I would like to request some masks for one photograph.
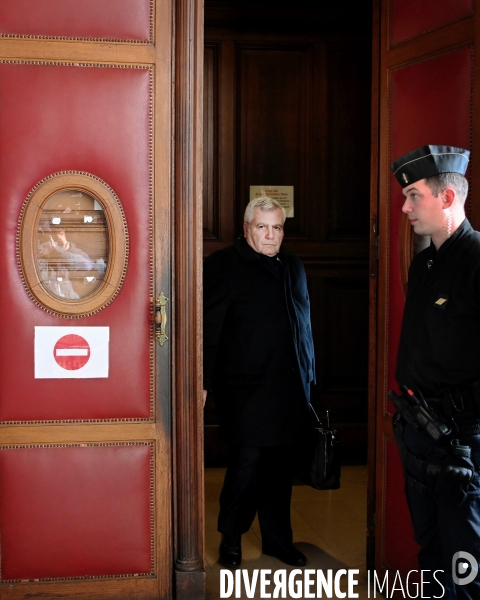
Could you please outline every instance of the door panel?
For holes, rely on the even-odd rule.
[[[3,494],[0,509],[1,552],[0,597],[10,598],[61,597],[89,599],[171,598],[173,577],[171,403],[171,354],[168,341],[163,348],[154,343],[153,298],[162,291],[172,300],[171,275],[172,69],[172,3],[152,0],[121,0],[117,2],[51,2],[20,2],[0,8],[0,206],[2,213],[0,316],[0,486]],[[20,263],[19,243],[26,198],[55,175],[84,174],[110,187],[120,204],[128,237],[128,258],[123,280],[110,300],[88,315],[68,314],[68,299],[64,316],[48,308],[27,291]],[[64,327],[75,332],[108,328],[108,377],[91,378],[35,378],[34,329]],[[109,261],[124,239],[114,235],[109,237]],[[59,213],[61,218],[78,210],[72,203]]]
[[[69,38],[80,38],[120,40],[151,41],[153,1],[147,0],[82,0],[80,4],[79,0],[44,0],[40,3],[36,0],[17,0],[13,3],[2,3],[0,11],[1,35],[41,36]]]
[[[150,109],[151,72],[149,68],[117,68],[113,66],[80,66],[4,63],[0,67],[0,148],[4,149],[0,166],[3,200],[8,212],[8,228],[2,237],[2,276],[12,280],[10,285],[1,287],[0,304],[10,309],[0,314],[1,327],[9,342],[0,348],[1,365],[0,369],[4,398],[0,406],[0,418],[4,421],[46,421],[72,419],[149,419],[152,411],[150,359],[151,264]],[[89,173],[106,181],[117,194],[124,211],[129,235],[128,265],[124,282],[117,300],[93,316],[73,321],[54,317],[34,304],[23,287],[14,250],[18,224],[23,203],[30,190],[51,173],[73,169]],[[91,380],[54,379],[34,380],[33,375],[33,344],[34,326],[108,326],[110,330],[110,371],[108,379],[96,379],[93,389]]]
[[[375,181],[371,188],[378,191],[378,236],[379,258],[378,268],[377,344],[372,356],[376,353],[376,410],[371,425],[376,427],[375,517],[375,567],[378,571],[387,570],[399,571],[405,577],[410,570],[418,569],[417,556],[418,548],[415,542],[405,497],[402,468],[392,429],[393,406],[387,399],[388,390],[397,388],[395,368],[405,296],[406,272],[411,256],[409,229],[402,218],[403,193],[388,167],[392,161],[412,149],[427,144],[446,144],[472,148],[472,115],[475,29],[469,1],[452,4],[448,0],[427,4],[418,15],[411,2],[380,0],[379,5],[379,27],[374,42],[379,44],[379,77],[378,81],[380,110],[378,146],[374,139],[374,156],[378,152],[379,167],[378,188]],[[443,93],[442,85],[447,80],[449,87],[448,95]],[[467,174],[476,187],[471,168]]]
[[[415,0],[391,0],[389,13],[390,21],[390,43],[392,46],[440,27],[449,24],[473,14],[473,4],[472,0],[458,0],[454,2],[439,2],[436,0],[424,0],[421,4]]]
[[[431,57],[390,70],[390,123],[389,156],[392,161],[409,151],[426,144],[425,140],[449,140],[448,144],[464,148],[470,148],[471,124],[472,120],[471,109],[472,52],[470,47]],[[387,388],[392,389],[396,387],[395,374],[396,355],[400,337],[401,321],[398,317],[403,314],[404,296],[400,259],[402,251],[402,225],[403,221],[401,209],[404,201],[402,190],[391,173],[390,175],[390,237],[389,260],[390,261],[388,346],[389,350]],[[444,100],[438,92],[438,84],[444,77],[448,78],[451,96]],[[451,98],[455,98],[455,110],[452,110]],[[389,412],[394,408],[389,403]]]
[[[407,503],[405,499],[403,471],[396,442],[387,434],[384,438],[384,446],[383,451],[385,463],[385,501],[381,517],[385,544],[381,567],[400,571],[405,576],[409,571],[417,568],[416,558],[419,548],[415,541]]]
[[[7,582],[36,579],[79,578],[122,574],[153,575],[152,530],[153,481],[151,474],[153,443],[109,445],[85,444],[11,448],[0,452],[0,483],[2,491],[0,514],[2,525],[2,579]]]

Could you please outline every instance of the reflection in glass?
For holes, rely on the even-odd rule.
[[[104,211],[100,203],[92,196],[82,191],[70,189],[55,193],[45,204],[38,223],[36,241],[36,262],[38,275],[43,288],[53,296],[66,300],[74,300],[86,298],[96,291],[103,281],[108,262],[109,248],[108,233]]]

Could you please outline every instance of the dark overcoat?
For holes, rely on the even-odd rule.
[[[252,446],[282,445],[294,442],[302,435],[307,421],[310,386],[315,376],[314,354],[310,318],[310,307],[305,272],[302,264],[296,256],[282,248],[279,256],[282,266],[278,273],[271,269],[249,245],[244,238],[240,238],[234,245],[210,255],[204,262],[204,388],[214,392],[221,432],[226,441],[233,444]]]

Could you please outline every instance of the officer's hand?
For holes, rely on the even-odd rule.
[[[436,482],[434,492],[438,502],[446,505],[459,506],[465,501],[469,485],[475,472],[475,468],[470,458],[471,450],[469,446],[460,446],[457,440],[453,440],[439,474]]]
[[[442,469],[444,463],[447,456],[447,449],[438,446],[434,446],[430,452],[427,457],[426,466],[426,473],[430,483],[433,487]]]

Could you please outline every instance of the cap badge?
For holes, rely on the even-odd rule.
[[[408,185],[408,181],[409,181],[407,176],[405,172],[404,173],[403,171],[402,176],[406,184],[407,183]]]

